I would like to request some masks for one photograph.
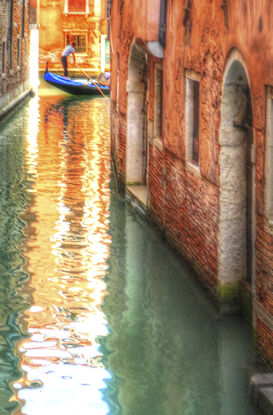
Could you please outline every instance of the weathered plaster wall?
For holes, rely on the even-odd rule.
[[[145,41],[152,41],[158,39],[158,27],[160,7],[160,0],[155,0],[152,2],[144,2],[141,0],[135,0],[132,5],[133,13],[133,22],[134,26],[133,27],[134,33],[136,38],[139,38]]]
[[[63,6],[61,2],[58,2],[51,0],[43,2],[42,0],[40,3],[40,16],[39,39],[39,69],[45,70],[46,62],[48,61],[51,69],[57,65],[60,65],[60,58],[64,45],[63,33],[61,24],[63,17]]]
[[[47,61],[49,61],[49,68],[55,70],[62,71],[62,67],[60,61],[62,52],[65,45],[65,34],[70,32],[80,34],[87,34],[87,53],[76,54],[76,61],[79,66],[92,73],[100,73],[101,43],[101,34],[105,35],[107,31],[106,9],[103,1],[101,1],[102,5],[100,9],[100,15],[95,15],[94,4],[93,0],[89,0],[89,14],[78,15],[69,13],[69,14],[64,13],[64,1],[40,0],[40,25],[39,56],[39,70],[44,70]],[[71,65],[72,69],[76,68]]]
[[[149,207],[151,216],[165,233],[172,244],[189,259],[206,285],[217,295],[218,277],[218,243],[220,202],[220,145],[219,141],[224,74],[226,63],[232,51],[238,49],[245,62],[253,116],[253,141],[256,151],[255,159],[256,189],[255,199],[256,207],[256,281],[252,289],[253,298],[258,300],[254,311],[257,318],[257,347],[262,353],[267,364],[272,366],[272,333],[273,295],[272,285],[273,267],[273,232],[267,224],[264,208],[265,171],[264,167],[265,149],[265,85],[273,85],[273,42],[271,24],[273,20],[273,3],[269,0],[250,1],[236,0],[227,3],[227,8],[220,7],[226,2],[218,0],[192,2],[192,7],[187,13],[184,9],[188,1],[169,0],[167,11],[167,39],[163,62],[163,121],[162,144],[153,138],[153,73],[155,61],[149,54],[149,146]],[[128,65],[131,46],[140,33],[145,33],[144,29],[136,31],[138,17],[134,16],[132,2],[123,1],[122,14],[118,7],[118,1],[113,0],[112,21],[112,96],[114,103],[112,117],[113,148],[120,176],[125,180],[127,97],[126,84],[128,77]],[[200,75],[200,173],[189,168],[185,159],[185,70]],[[141,7],[145,10],[146,5],[154,2],[147,0]]]

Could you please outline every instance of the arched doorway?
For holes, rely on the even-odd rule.
[[[128,97],[127,116],[127,131],[126,154],[126,184],[142,185],[146,185],[147,163],[147,127],[146,125],[147,119],[146,115],[147,111],[147,101],[146,97],[147,85],[147,68],[145,54],[141,52],[141,48],[133,44],[131,51],[129,66],[127,86]]]
[[[237,306],[240,282],[244,280],[253,285],[255,269],[255,173],[254,165],[255,157],[253,139],[251,102],[249,84],[246,68],[243,59],[238,51],[234,51],[228,60],[224,76],[223,95],[221,110],[221,122],[219,142],[220,146],[220,155],[219,159],[220,173],[219,218],[218,247],[218,276],[220,300],[224,303],[230,304],[232,308]]]

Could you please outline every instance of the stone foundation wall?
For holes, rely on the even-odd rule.
[[[31,91],[29,87],[29,83],[27,82],[25,83],[21,83],[16,89],[16,87],[11,90],[11,91],[0,97],[0,118],[4,116],[16,105],[28,95]]]

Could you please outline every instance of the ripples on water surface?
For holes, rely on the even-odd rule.
[[[211,304],[192,280],[189,271],[151,229],[131,212],[114,190],[110,191],[109,102],[101,98],[89,99],[50,95],[32,99],[0,126],[0,190],[1,194],[0,241],[0,415],[114,414],[127,415],[235,415],[249,415],[254,414],[248,403],[246,374],[251,355],[251,340],[249,328],[238,318],[219,318]]]

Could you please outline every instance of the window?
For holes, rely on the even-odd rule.
[[[154,99],[154,137],[158,137],[161,138],[162,130],[162,84],[163,72],[161,67],[157,66],[156,66],[155,70]]]
[[[195,165],[199,165],[199,102],[199,91],[200,83],[198,79],[191,78],[187,77],[186,80],[186,160],[190,163]]]
[[[20,38],[17,38],[17,66],[20,66],[20,61],[21,61],[20,57],[21,53],[21,50],[20,46],[21,46],[20,42]]]
[[[14,2],[15,1],[11,0],[10,5],[10,12],[9,29],[9,61],[10,69],[12,69],[12,67],[13,59],[12,61],[13,55],[13,22],[14,6]]]
[[[265,191],[265,201],[266,215],[269,221],[273,224],[273,87],[267,87],[266,108],[266,156],[265,179],[266,184]]]
[[[85,34],[66,34],[66,46],[69,42],[71,43],[75,42],[76,43],[75,50],[76,53],[83,53],[81,54],[87,53],[87,33],[83,33]]]
[[[5,65],[6,61],[5,63],[6,57],[6,42],[2,42],[2,46],[1,61],[1,70],[3,75],[5,72]]]
[[[86,10],[86,0],[68,0],[68,12],[85,12]]]
[[[160,9],[159,28],[159,40],[160,44],[164,47],[166,46],[166,26],[167,4],[166,0],[160,0]]]
[[[25,0],[23,0],[22,9],[22,23],[21,32],[21,36],[23,39],[25,35],[24,31],[25,33]]]
[[[65,13],[88,13],[89,11],[89,7],[88,0],[65,0]]]

